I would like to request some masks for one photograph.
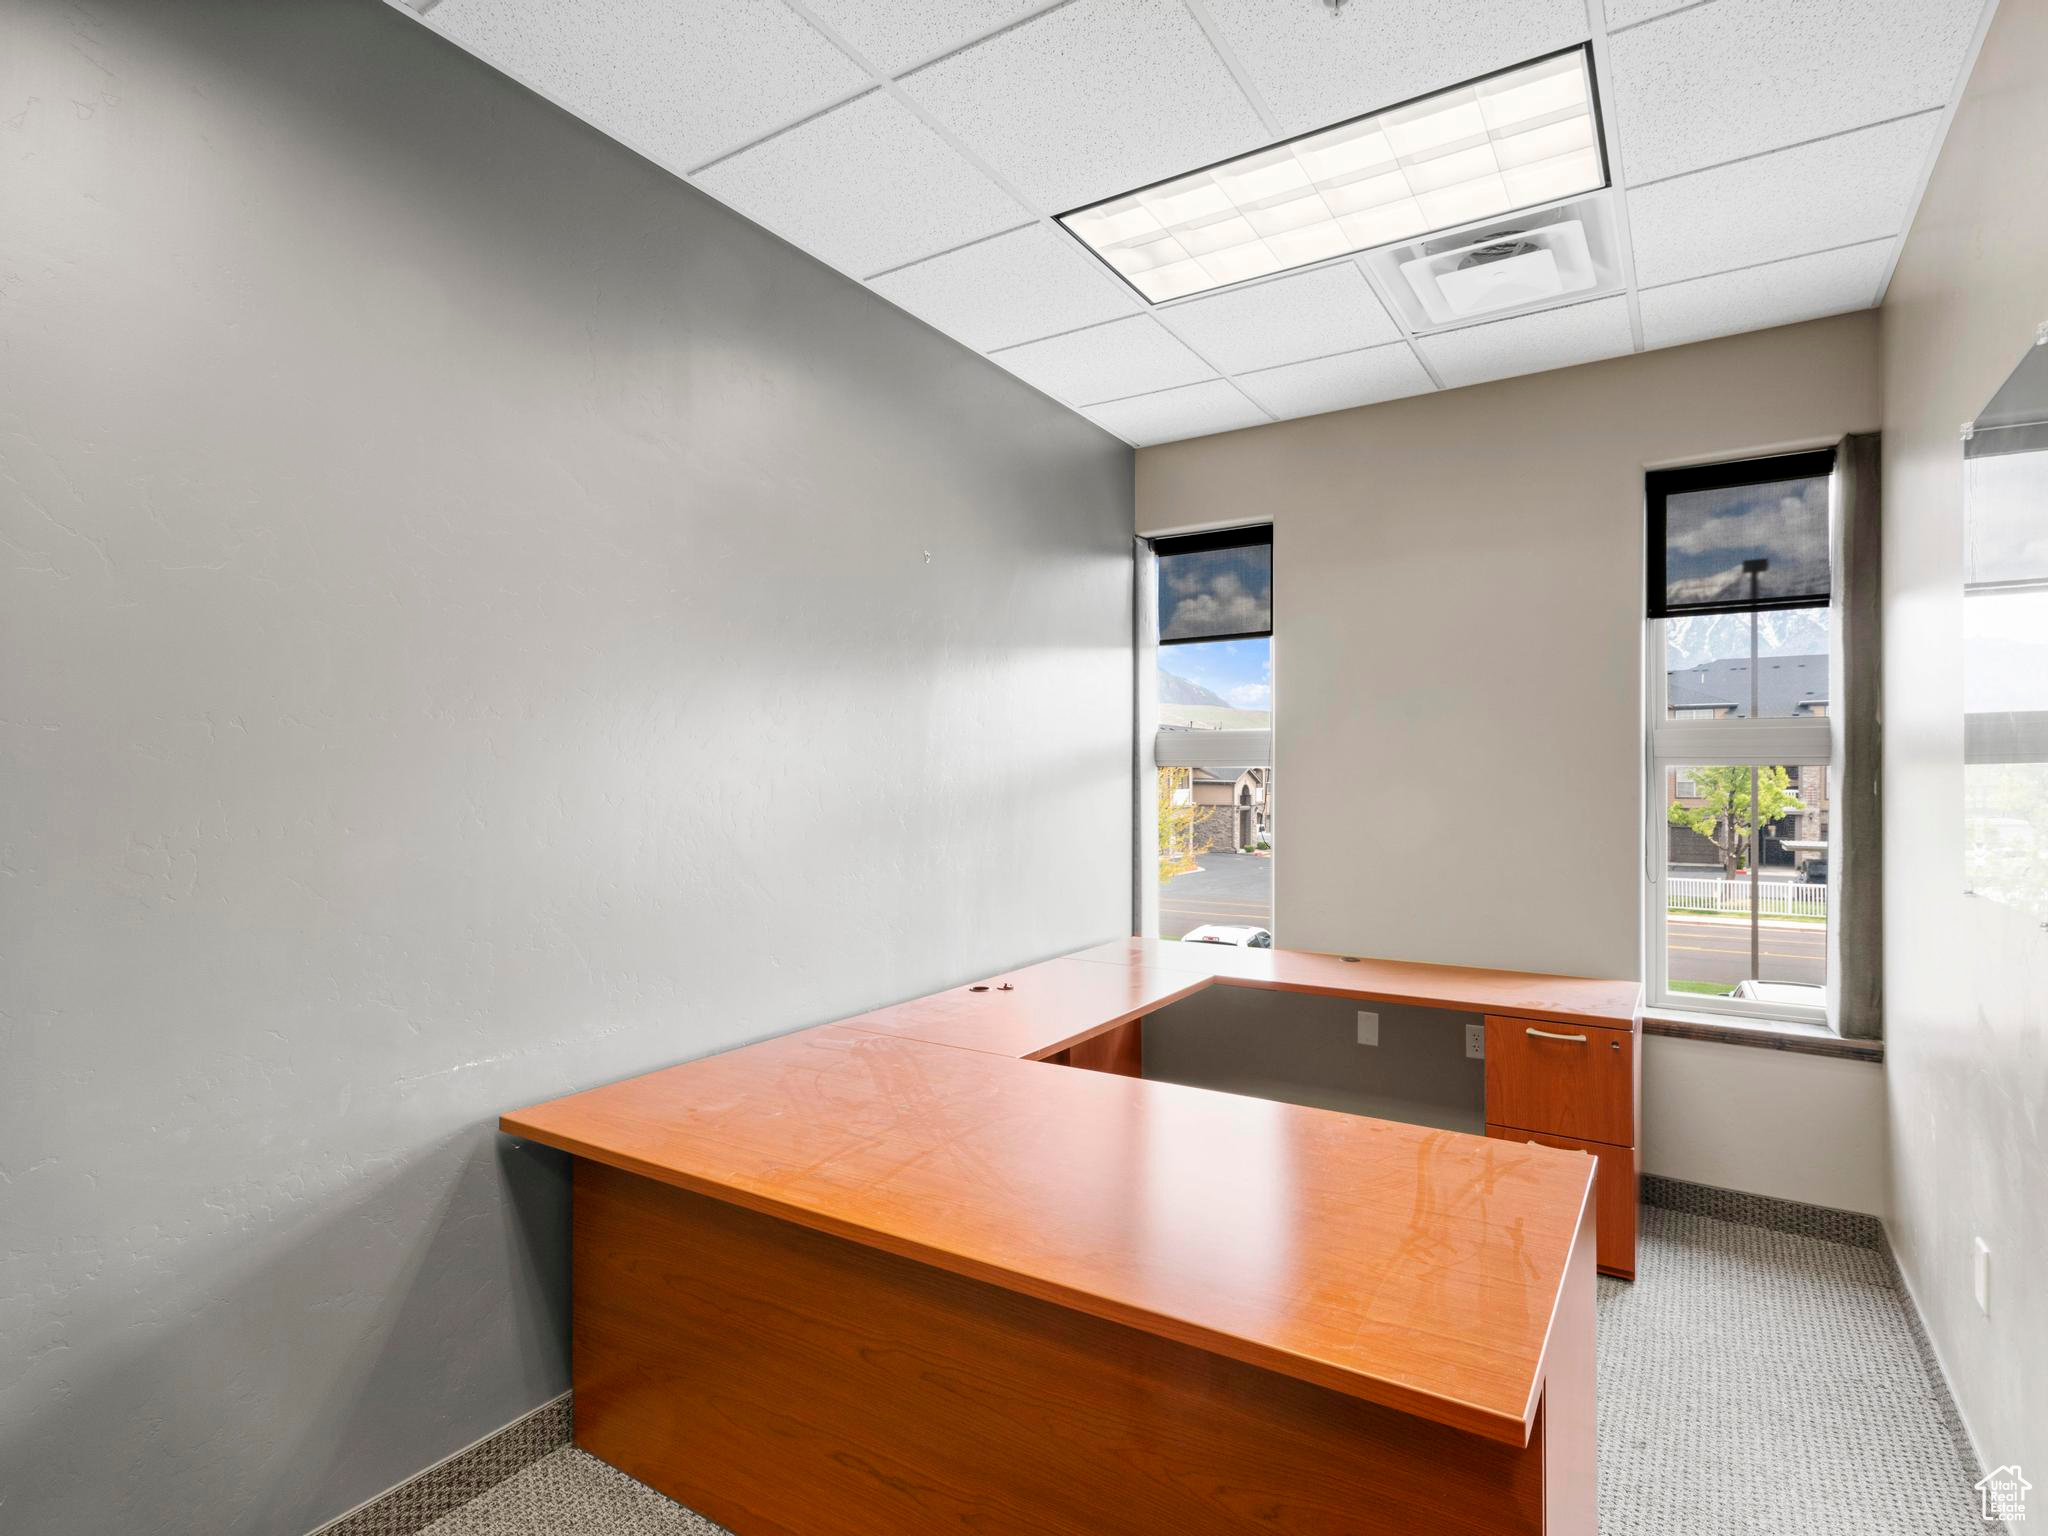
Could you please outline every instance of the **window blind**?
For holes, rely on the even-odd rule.
[[[1261,526],[1154,540],[1158,591],[1158,643],[1162,645],[1262,637],[1272,634],[1271,527]]]
[[[1650,472],[1646,479],[1648,510],[1648,613],[1651,618],[1826,606],[1830,599],[1830,502],[1835,453],[1833,448],[1752,460]]]
[[[1968,430],[1965,439],[1964,583],[1966,595],[2048,589],[2048,468],[2048,348],[2033,347]]]

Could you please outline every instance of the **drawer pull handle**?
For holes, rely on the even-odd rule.
[[[1575,1043],[1586,1043],[1588,1037],[1583,1034],[1566,1034],[1549,1032],[1532,1027],[1528,1027],[1525,1032],[1529,1037]]]

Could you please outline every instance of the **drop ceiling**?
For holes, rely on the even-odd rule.
[[[1113,433],[1140,447],[1871,307],[1881,299],[1993,0],[1347,0],[1334,15],[1321,0],[439,0],[392,0],[425,25]],[[1428,334],[1411,331],[1355,255],[1153,307],[1055,223],[1055,215],[1590,40],[1621,244],[1622,293]]]

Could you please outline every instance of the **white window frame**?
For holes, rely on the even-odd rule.
[[[1649,685],[1645,844],[1646,902],[1646,1005],[1655,1010],[1829,1025],[1827,1007],[1771,1004],[1706,994],[1674,993],[1669,989],[1667,773],[1684,766],[1830,766],[1833,757],[1832,726],[1828,717],[1669,719],[1665,619],[1646,621],[1645,666]],[[1834,829],[1831,817],[1829,833],[1831,864]]]

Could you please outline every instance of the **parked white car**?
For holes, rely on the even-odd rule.
[[[1730,995],[1735,998],[1780,1006],[1825,1007],[1825,988],[1819,985],[1750,979],[1746,979],[1738,983]]]
[[[1233,945],[1243,947],[1272,948],[1272,936],[1269,930],[1260,927],[1245,925],[1215,925],[1205,924],[1192,929],[1182,937],[1182,942],[1191,942]]]

